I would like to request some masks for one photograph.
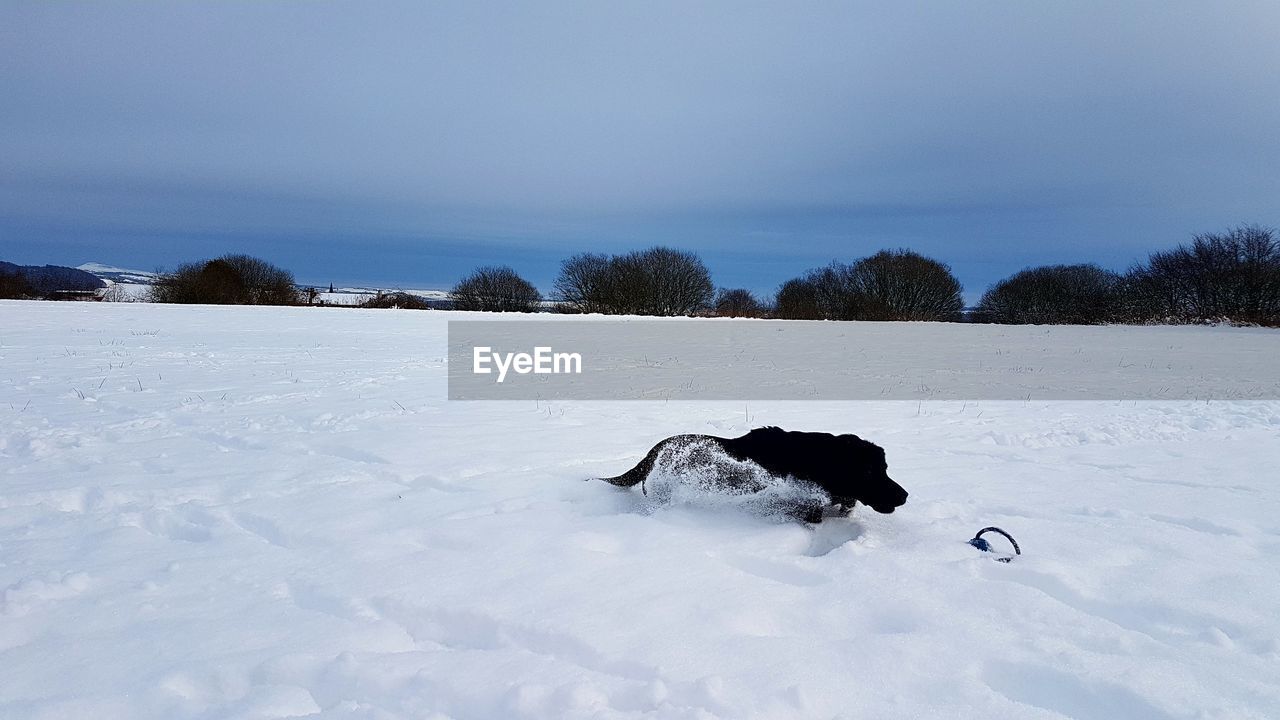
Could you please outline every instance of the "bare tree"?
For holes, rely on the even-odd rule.
[[[783,319],[808,320],[824,319],[819,304],[819,291],[816,283],[808,277],[788,280],[779,289],[774,300],[774,316]]]
[[[1134,267],[1125,277],[1126,315],[1130,320],[1171,322],[1228,321],[1280,325],[1280,245],[1274,230],[1255,226],[1242,226],[1223,233],[1194,235],[1190,245],[1182,245],[1172,250],[1153,253],[1147,263]]]
[[[827,266],[807,271],[803,276],[788,281],[780,288],[775,304],[778,317],[789,319],[861,320],[864,299],[860,287],[856,284],[855,266],[833,262]]]
[[[235,266],[223,259],[217,259],[208,262],[201,267],[196,276],[196,289],[203,299],[199,302],[217,304],[253,304],[253,297],[245,279]]]
[[[380,292],[358,304],[358,307],[368,309],[400,309],[423,310],[430,309],[430,305],[423,297],[402,291]]]
[[[564,261],[555,285],[557,298],[562,302],[564,311],[670,316],[694,314],[710,305],[715,290],[709,272],[697,255],[664,247],[655,247],[618,256],[587,254],[576,255]]]
[[[963,307],[960,284],[944,264],[910,251],[882,251],[849,265],[834,262],[826,267],[809,271],[803,277],[787,281],[780,290],[776,302],[778,317],[799,319],[860,320],[956,320]]]
[[[121,283],[113,283],[102,293],[102,300],[105,302],[133,302],[134,298],[130,294],[125,285]]]
[[[455,285],[451,293],[453,308],[457,310],[500,312],[535,312],[539,309],[542,297],[532,284],[522,278],[509,266],[488,266],[479,268]]]
[[[909,250],[881,251],[856,263],[852,268],[850,281],[859,300],[858,319],[868,320],[948,321],[957,319],[963,307],[962,287],[947,265]]]
[[[861,288],[857,282],[855,271],[856,265],[846,265],[833,261],[828,267],[810,271],[807,276],[817,289],[818,307],[823,318],[833,320],[863,320],[865,299]]]
[[[152,302],[171,303],[286,305],[298,304],[300,299],[291,273],[259,259],[244,255],[227,255],[213,260],[180,265],[175,271],[161,274],[151,288],[150,297]]]
[[[1122,294],[1122,278],[1117,274],[1092,264],[1046,266],[1025,269],[996,283],[983,296],[978,307],[982,319],[992,322],[1011,324],[1096,324],[1116,321],[1118,316]]]
[[[664,247],[656,247],[624,256],[632,267],[638,269],[638,273],[626,275],[634,282],[643,279],[644,289],[631,284],[632,291],[644,298],[639,314],[665,316],[692,315],[706,308],[713,298],[714,288],[709,272],[696,254]]]
[[[762,305],[750,291],[744,288],[727,289],[723,288],[718,291],[714,303],[715,315],[723,317],[759,317],[763,312]]]
[[[242,278],[233,266],[223,260],[211,260],[205,262],[180,265],[174,272],[162,274],[152,286],[150,299],[154,302],[197,304],[251,304]]]
[[[608,314],[648,315],[661,315],[650,307],[653,294],[650,284],[649,273],[638,252],[632,252],[625,255],[611,257],[606,273],[600,284],[604,294],[601,298],[602,311]]]
[[[561,301],[559,309],[564,312],[593,313],[606,313],[605,302],[612,293],[609,287],[610,275],[610,257],[600,254],[583,253],[570,257],[562,262],[561,271],[554,285],[555,296]]]
[[[242,254],[229,254],[217,259],[233,268],[239,276],[246,292],[247,304],[266,305],[284,305],[299,304],[301,300],[294,277],[290,272],[257,258]]]

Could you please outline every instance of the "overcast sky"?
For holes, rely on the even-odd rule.
[[[1120,270],[1152,250],[1244,222],[1280,226],[1280,3],[1180,2],[579,3],[379,2],[64,3],[0,2],[0,259],[26,263],[103,263],[148,269],[233,251],[251,252],[291,269],[303,282],[372,282],[442,288],[476,265],[505,261],[547,290],[563,257],[579,251],[613,252],[664,243],[701,252],[719,284],[770,292],[785,278],[834,259],[849,261],[887,247],[910,247],[950,263],[970,294],[1029,264],[1092,261]]]

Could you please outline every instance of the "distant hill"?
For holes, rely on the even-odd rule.
[[[410,289],[369,286],[348,286],[336,287],[333,293],[327,292],[328,283],[319,283],[315,284],[299,283],[300,288],[314,287],[319,291],[316,299],[326,304],[339,305],[357,305],[381,293],[402,291],[422,297],[431,307],[446,308],[450,305],[450,294],[444,290]],[[154,272],[123,268],[95,262],[80,264],[76,269],[91,274],[109,284],[136,286],[127,291],[134,299],[145,298],[147,288],[137,286],[150,286],[156,283],[159,274]]]
[[[46,295],[59,291],[84,291],[100,289],[108,285],[101,278],[89,272],[75,268],[51,265],[39,266],[26,266],[0,261],[0,274],[19,274],[39,294]]]
[[[149,285],[154,284],[158,273],[137,270],[127,269],[96,263],[86,263],[76,267],[79,270],[87,272],[99,278],[113,283]]]

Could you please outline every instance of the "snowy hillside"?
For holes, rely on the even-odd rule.
[[[1016,718],[1239,719],[1280,717],[1280,485],[1280,402],[864,402],[860,403],[446,402],[446,321],[464,314],[412,311],[2,302],[0,319],[0,718]],[[812,526],[752,514],[734,503],[707,496],[661,507],[643,495],[583,478],[621,473],[662,437],[693,431],[731,436],[770,423],[793,429],[856,433],[886,448],[890,474],[912,494],[892,516],[866,511]],[[1010,529],[1026,553],[1012,564],[995,563],[963,542],[985,524]],[[1213,343],[1215,328],[1184,328],[1189,343]]]
[[[449,301],[449,295],[446,291],[438,290],[423,290],[419,289],[403,290],[399,288],[348,287],[338,287],[332,292],[327,292],[321,289],[316,298],[325,304],[338,305],[357,305],[371,299],[380,293],[389,292],[404,292],[421,297],[430,302],[445,302]],[[304,283],[301,287],[307,287]]]
[[[128,269],[90,262],[77,266],[77,269],[91,273],[100,278],[114,283],[148,285],[153,284],[158,273]]]
[[[132,301],[144,301],[150,288],[158,277],[158,273],[116,267],[94,262],[77,265],[77,269],[86,271],[110,283],[122,285],[122,298]],[[399,291],[399,288],[387,288],[356,286],[335,287],[333,292],[328,292],[324,289],[328,285],[300,283],[300,288],[315,287],[320,291],[316,297],[319,302],[332,305],[358,305],[382,292]],[[446,302],[450,295],[444,290],[427,290],[415,289],[405,291],[434,302]]]

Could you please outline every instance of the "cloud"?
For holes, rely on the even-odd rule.
[[[786,236],[814,253],[841,252],[851,242],[906,241],[951,249],[972,262],[1017,243],[1074,234],[1100,248],[1149,242],[1144,234],[1180,226],[1187,233],[1241,220],[1277,221],[1280,147],[1272,138],[1280,117],[1280,51],[1270,30],[1280,23],[1276,4],[784,3],[64,3],[8,2],[0,10],[0,157],[0,243],[9,227],[57,224],[173,232],[387,235],[529,242],[545,248],[631,242],[659,231],[719,249]]]

